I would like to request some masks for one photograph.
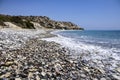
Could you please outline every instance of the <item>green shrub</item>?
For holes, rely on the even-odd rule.
[[[26,26],[26,27],[23,28],[35,29],[34,25],[31,23],[29,22],[31,21],[26,21],[24,22]]]
[[[0,15],[0,25],[4,26],[5,25],[4,22],[10,21],[10,18],[8,16]]]
[[[17,16],[14,16],[10,18],[10,21],[15,23],[19,23],[22,24],[23,22],[21,18]]]

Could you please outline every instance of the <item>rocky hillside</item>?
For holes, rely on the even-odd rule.
[[[10,23],[18,26],[22,28],[34,29],[45,28],[54,29],[58,29],[73,30],[82,30],[84,29],[80,27],[73,23],[69,22],[58,21],[52,20],[49,18],[45,16],[16,16],[4,15],[0,15],[0,26],[5,26],[3,27],[9,26],[4,23],[7,22],[12,22]]]

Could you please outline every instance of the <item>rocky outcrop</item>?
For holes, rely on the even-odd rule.
[[[73,30],[82,30],[84,29],[75,24],[71,22],[67,22],[59,21],[52,20],[49,18],[45,16],[16,16],[4,15],[0,15],[0,25],[5,26],[7,26],[3,23],[6,22],[10,22],[16,25],[21,27],[22,28],[36,29],[43,28],[54,29],[58,29]]]

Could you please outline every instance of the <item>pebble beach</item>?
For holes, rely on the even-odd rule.
[[[21,30],[5,29],[1,29],[0,32],[0,80],[120,80],[120,68],[119,68],[114,71],[107,71],[103,69],[92,66],[94,67],[92,67],[88,65],[89,63],[82,59],[82,55],[77,59],[70,56],[72,56],[70,50],[65,47],[64,47],[59,44],[52,41],[53,42],[49,42],[41,39],[55,36],[57,35],[50,34],[51,30]]]

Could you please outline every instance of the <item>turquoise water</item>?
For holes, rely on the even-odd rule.
[[[57,33],[61,35],[62,35],[62,36],[74,39],[74,41],[79,42],[87,43],[90,44],[104,47],[109,48],[115,48],[119,49],[120,47],[120,31],[118,30],[119,31],[115,30],[117,31],[111,30],[112,31],[105,30],[107,31],[103,30],[104,31],[100,30],[87,30],[89,31],[85,30],[87,31],[62,31]]]

